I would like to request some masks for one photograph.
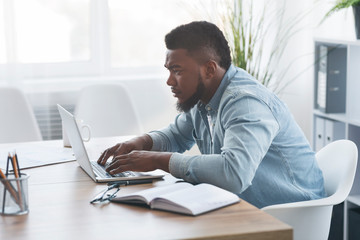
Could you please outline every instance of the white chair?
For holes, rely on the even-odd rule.
[[[22,91],[16,88],[10,87],[0,87],[0,110],[1,114],[0,123],[0,143],[26,142],[29,141],[41,141],[42,139],[41,133],[38,125],[35,118],[34,113],[30,105]]]
[[[129,94],[125,88],[121,85],[115,84],[98,84],[86,87],[82,90],[75,108],[75,115],[78,119],[82,119],[86,124],[90,125],[92,137],[102,137],[126,135],[137,135],[141,133],[141,127],[135,110]]]
[[[294,233],[294,240],[327,240],[329,233],[333,206],[342,202],[346,199],[351,190],[355,175],[357,165],[358,153],[356,145],[351,140],[338,140],[327,145],[315,154],[319,165],[323,172],[325,187],[328,197],[322,199],[298,202],[274,205],[268,206],[263,208],[264,211],[293,227]]]

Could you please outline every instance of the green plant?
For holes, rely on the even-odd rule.
[[[254,11],[254,4],[252,0],[235,0],[231,1],[227,1],[228,5],[228,12],[222,19],[223,25],[231,50],[233,64],[244,69],[256,78],[264,85],[277,93],[281,92],[296,78],[287,78],[288,71],[295,60],[279,70],[279,62],[283,56],[286,47],[291,37],[299,31],[300,27],[297,25],[307,13],[302,13],[285,20],[284,14],[286,9],[285,2],[281,3],[274,1],[266,1],[260,13]],[[281,4],[279,9],[279,5],[275,5],[275,9],[271,4]]]
[[[295,63],[295,59],[286,65],[279,67],[279,63],[283,56],[285,50],[289,41],[301,28],[297,25],[310,11],[304,12],[288,18],[284,17],[286,8],[285,1],[274,0],[272,1],[234,0],[207,0],[206,7],[203,5],[190,4],[189,1],[184,1],[184,5],[194,17],[203,18],[215,23],[223,30],[230,46],[233,64],[247,71],[265,86],[279,94],[292,82],[299,77],[301,73],[294,77],[288,77],[290,67]],[[214,11],[204,13],[203,9],[209,9],[210,5]]]
[[[330,9],[325,15],[322,21],[323,21],[328,17],[333,14],[333,13],[346,8],[353,6],[360,6],[360,0],[337,0],[335,6]]]

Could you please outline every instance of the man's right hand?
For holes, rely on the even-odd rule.
[[[116,145],[105,150],[101,155],[97,162],[99,164],[104,166],[110,157],[114,157],[119,156],[130,153],[134,150],[150,150],[152,147],[152,140],[150,136],[146,134],[143,135],[124,142],[116,144]]]

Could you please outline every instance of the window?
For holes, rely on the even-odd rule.
[[[5,28],[4,21],[4,4],[3,0],[0,0],[0,64],[2,64],[6,62],[6,55],[5,38],[5,31],[4,26]]]
[[[149,66],[163,66],[165,59],[165,55],[166,49],[164,41],[165,35],[175,27],[195,20],[203,20],[206,15],[210,13],[205,11],[213,11],[214,4],[213,1],[205,0],[207,4],[205,5],[204,0],[145,0],[129,1],[109,0],[110,49],[111,67],[118,67]]]
[[[129,1],[107,0],[0,0],[0,81],[26,81],[39,78],[48,80],[65,77],[97,76],[115,74],[158,74],[164,63],[166,50],[164,41],[164,37],[170,30],[179,25],[195,20],[207,19],[215,11],[215,2],[219,5],[220,0],[144,0]]]
[[[86,61],[90,59],[90,35],[89,31],[90,21],[90,1],[88,0],[14,0],[14,23],[16,44],[17,60],[20,63],[62,62],[79,61]]]

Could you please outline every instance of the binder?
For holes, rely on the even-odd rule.
[[[316,46],[316,55],[317,69],[315,77],[316,86],[315,108],[316,108],[325,113],[345,113],[346,109],[346,77],[347,55],[347,49],[345,45],[341,45],[321,44],[321,43]]]
[[[314,151],[316,152],[318,151],[328,144],[336,140],[343,139],[345,138],[345,124],[342,122],[337,121],[317,116],[314,119],[315,128],[314,143]]]

